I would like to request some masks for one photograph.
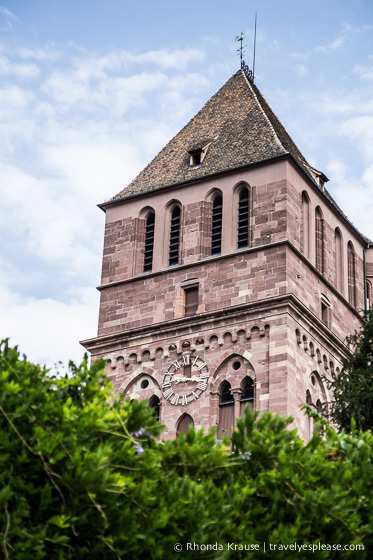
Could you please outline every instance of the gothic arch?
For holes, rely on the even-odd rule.
[[[307,387],[311,395],[313,405],[321,397],[322,402],[327,402],[328,398],[327,389],[326,389],[319,373],[314,369],[309,375]],[[315,383],[314,381],[312,378],[315,378]]]
[[[138,217],[141,220],[146,220],[148,216],[150,213],[154,213],[155,215],[155,211],[153,207],[148,205],[139,210]]]
[[[156,394],[161,397],[160,383],[157,379],[156,374],[152,368],[146,367],[139,367],[133,372],[129,375],[126,378],[120,386],[117,392],[127,395],[138,381],[145,377],[151,378],[154,383],[155,387],[157,391]],[[157,394],[159,390],[159,395]]]
[[[192,417],[187,413],[183,413],[180,417],[177,422],[176,426],[176,430],[177,438],[182,430],[185,434],[187,432],[191,424],[192,425],[194,426],[194,421]]]
[[[253,356],[246,348],[242,347],[235,347],[228,350],[224,352],[220,358],[217,366],[210,366],[210,377],[212,385],[213,386],[219,385],[221,383],[222,379],[219,380],[219,372],[222,368],[229,360],[231,357],[236,356],[242,358],[247,361],[251,369],[252,373],[253,380],[255,381],[256,378],[255,369],[252,365],[251,361]]]
[[[210,202],[211,204],[216,196],[221,196],[223,199],[223,193],[221,189],[216,187],[212,187],[207,193],[205,197],[205,202]]]

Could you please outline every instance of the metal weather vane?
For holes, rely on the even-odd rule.
[[[240,53],[240,59],[242,65],[243,60],[243,56],[245,53],[244,48],[245,50],[246,46],[247,45],[243,46],[244,34],[242,31],[240,37],[238,34],[235,38],[235,41],[240,42],[241,44],[239,49],[237,49],[237,52]]]
[[[235,41],[240,42],[240,48],[236,50],[240,55],[241,68],[245,73],[248,79],[253,83],[254,81],[255,64],[256,46],[256,37],[257,17],[257,13],[255,16],[254,46],[253,53],[253,70],[250,69],[248,65],[244,62],[243,56],[245,53],[244,49],[247,47],[243,45],[244,38],[244,34],[243,32],[235,37]]]

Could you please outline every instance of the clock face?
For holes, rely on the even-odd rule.
[[[205,390],[207,386],[209,378],[209,372],[207,364],[203,359],[197,356],[193,356],[189,354],[184,356],[178,360],[174,361],[167,370],[164,376],[162,388],[164,398],[174,405],[186,405],[193,401],[198,399]]]

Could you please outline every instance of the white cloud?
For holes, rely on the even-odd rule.
[[[346,120],[340,127],[341,134],[356,139],[361,148],[362,153],[368,163],[372,162],[373,154],[373,115],[364,115],[358,117]]]
[[[297,64],[295,68],[298,75],[298,76],[302,76],[301,77],[306,75],[310,72],[309,71],[308,67],[302,64]]]
[[[165,50],[150,51],[150,52],[132,55],[125,58],[132,63],[140,64],[145,62],[147,63],[151,63],[164,69],[183,69],[190,63],[198,61],[199,62],[205,59],[206,55],[203,51],[196,49],[187,49],[183,50],[177,50],[173,51]]]
[[[0,338],[9,338],[12,345],[18,345],[20,352],[26,354],[29,360],[52,368],[57,361],[61,361],[66,364],[71,359],[79,363],[85,351],[79,344],[79,339],[95,337],[98,313],[98,293],[90,287],[80,289],[76,289],[74,297],[68,302],[63,302],[56,299],[48,298],[39,299],[22,297],[13,292],[7,284],[0,282],[0,296],[2,303],[2,311],[0,317]]]
[[[4,31],[13,29],[14,25],[20,22],[19,18],[7,8],[3,6],[0,5],[0,30]]]
[[[13,75],[21,79],[31,79],[36,78],[39,74],[39,69],[34,63],[28,64],[20,64],[14,63],[4,56],[0,56],[0,75],[5,76]]]
[[[23,47],[16,50],[17,54],[23,59],[34,59],[38,61],[54,61],[58,59],[62,58],[63,54],[61,50],[55,50],[52,45],[51,47],[32,49]]]
[[[359,78],[364,80],[369,81],[373,80],[373,64],[369,65],[358,65],[354,66],[353,71],[353,73],[359,76]]]

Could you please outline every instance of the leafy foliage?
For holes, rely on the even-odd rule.
[[[351,428],[352,421],[354,421],[358,429],[367,430],[373,430],[373,313],[365,314],[366,319],[360,331],[347,338],[348,345],[353,353],[350,358],[344,360],[341,372],[328,384],[334,397],[333,402],[329,404],[329,415],[332,421],[342,429],[349,432]]]
[[[358,551],[359,558],[365,559],[373,545],[372,525],[372,433],[337,434],[315,413],[315,432],[307,446],[289,426],[290,420],[267,413],[259,417],[248,410],[233,436],[234,453],[230,452],[228,440],[217,446],[214,429],[206,435],[192,428],[176,440],[163,442],[159,439],[162,429],[144,403],[122,401],[114,397],[111,385],[103,376],[102,364],[96,362],[88,371],[85,361],[79,368],[70,363],[70,376],[59,379],[48,376],[47,372],[23,359],[4,341],[0,348],[0,555],[11,560],[46,559],[161,559],[174,557],[174,543],[180,543],[185,551],[178,557],[199,558],[267,558],[275,554],[263,551],[262,542],[275,544],[314,543],[365,544],[365,551]],[[297,558],[356,558],[356,551],[301,551]],[[260,544],[260,550],[253,552],[226,549],[227,543]],[[187,543],[210,545],[210,549],[186,551]],[[289,551],[277,551],[275,557],[289,559]],[[224,550],[210,550],[214,543],[225,545]]]

